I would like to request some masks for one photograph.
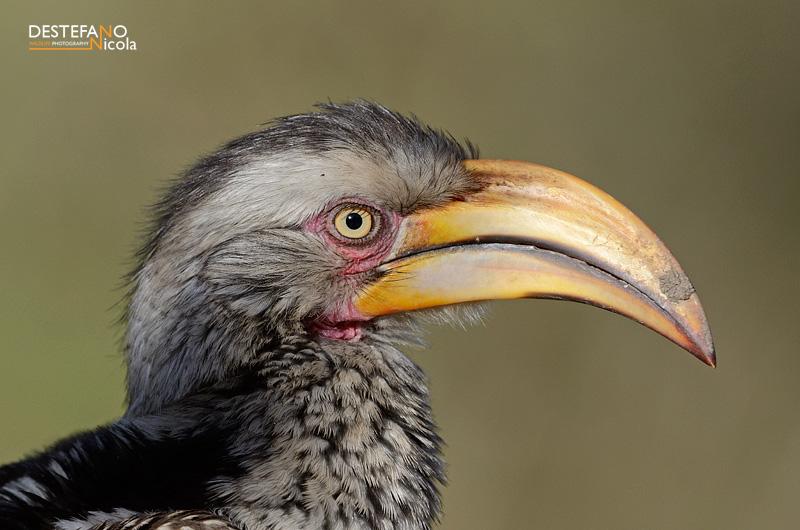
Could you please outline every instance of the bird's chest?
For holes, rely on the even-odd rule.
[[[408,387],[395,373],[355,366],[336,366],[324,362],[309,366],[292,366],[273,375],[274,391],[266,395],[269,412],[262,425],[254,419],[240,440],[246,474],[234,482],[228,491],[230,515],[249,530],[318,529],[405,529],[426,528],[438,504],[435,485],[439,466],[438,445],[427,415],[427,395],[424,388]]]

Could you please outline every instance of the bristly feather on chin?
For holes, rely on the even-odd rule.
[[[422,348],[427,346],[426,338],[427,328],[431,325],[440,326],[444,325],[458,327],[462,329],[472,326],[482,324],[489,310],[490,303],[480,302],[474,302],[415,311],[411,313],[401,313],[376,319],[372,322],[367,334],[371,337],[396,346],[408,346]]]

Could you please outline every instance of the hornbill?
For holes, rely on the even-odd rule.
[[[711,335],[695,290],[667,248],[640,219],[603,191],[565,172],[526,162],[479,159],[473,145],[369,101],[323,105],[311,113],[281,118],[202,159],[172,186],[158,206],[154,224],[133,274],[126,316],[127,412],[117,422],[61,441],[37,456],[0,468],[0,529],[230,528],[235,529],[428,529],[438,519],[443,466],[424,373],[397,348],[419,341],[420,323],[479,319],[482,301],[530,297],[575,300],[620,313],[649,327],[713,367],[715,358]]]

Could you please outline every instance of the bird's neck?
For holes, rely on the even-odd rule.
[[[332,341],[326,344],[302,343],[286,345],[265,359],[258,371],[263,391],[240,412],[236,451],[243,456],[243,468],[249,471],[222,489],[226,512],[248,529],[277,528],[384,528],[427,529],[438,516],[440,504],[437,485],[444,480],[439,438],[435,432],[424,375],[416,365],[392,346],[361,343],[338,344]]]
[[[228,479],[214,477],[212,491],[216,498],[213,504],[249,530],[342,528],[427,529],[441,509],[437,485],[444,480],[439,440],[432,417],[424,374],[410,359],[385,341],[371,335],[356,342],[329,340],[314,342],[302,330],[295,335],[277,331],[257,315],[253,319],[231,314],[234,308],[216,303],[198,271],[186,268],[184,282],[171,282],[172,288],[159,287],[155,260],[144,267],[129,309],[128,348],[129,419],[160,413],[170,407],[181,409],[181,401],[203,389],[212,391],[242,377],[246,387],[235,391],[223,430],[231,435],[228,451],[242,473]],[[228,409],[223,402],[208,403],[212,410]],[[175,267],[171,261],[160,265]]]

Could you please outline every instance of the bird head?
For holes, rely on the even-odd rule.
[[[614,311],[646,325],[712,366],[715,362],[711,336],[697,294],[679,264],[653,232],[629,210],[601,190],[567,173],[532,163],[478,159],[476,150],[447,134],[373,103],[323,104],[317,112],[278,119],[263,130],[239,138],[199,162],[174,184],[158,207],[155,224],[132,278],[132,294],[128,309],[129,402],[131,411],[144,412],[228,375],[260,354],[267,346],[298,339],[347,345],[401,337],[418,315],[488,300],[532,297],[574,300]]]

